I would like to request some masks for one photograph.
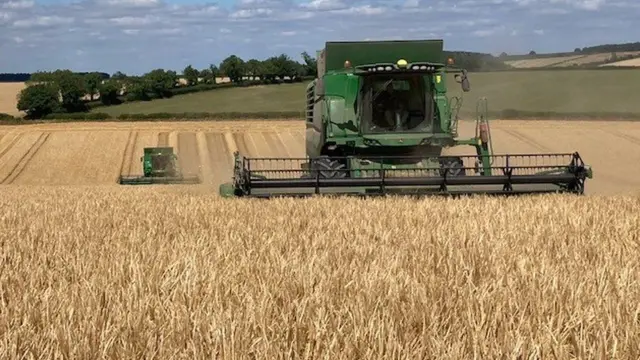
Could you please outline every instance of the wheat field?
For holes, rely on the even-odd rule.
[[[17,108],[17,97],[21,90],[26,86],[25,83],[4,83],[0,82],[0,113],[10,114],[14,116],[21,115],[21,112]]]
[[[164,188],[54,187],[0,186],[1,291],[0,296],[0,357],[4,359],[478,359],[595,359],[637,359],[640,355],[640,299],[639,268],[640,197],[593,197],[547,196],[501,199],[376,199],[230,200],[188,190],[175,191]]]
[[[514,198],[422,199],[276,199],[272,200],[222,199],[217,194],[218,183],[231,180],[231,154],[236,149],[249,156],[300,156],[304,154],[304,125],[303,121],[83,123],[0,126],[0,359],[286,359],[635,359],[640,358],[640,264],[640,190],[639,169],[627,165],[639,162],[640,126],[632,122],[497,121],[491,122],[496,153],[579,151],[594,168],[595,178],[587,182],[587,197],[543,196]],[[114,184],[118,175],[139,173],[143,146],[175,145],[183,171],[203,177],[203,185],[125,187]],[[471,124],[461,123],[463,137],[473,133]]]

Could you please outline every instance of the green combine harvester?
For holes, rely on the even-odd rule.
[[[144,149],[144,154],[140,159],[143,166],[143,176],[121,176],[119,182],[121,185],[138,185],[161,184],[197,184],[201,182],[198,176],[190,176],[186,177],[182,175],[177,165],[177,158],[172,147],[148,147]]]
[[[592,172],[577,152],[550,154],[493,154],[486,98],[479,98],[476,108],[475,137],[460,139],[458,133],[458,112],[462,104],[462,97],[447,96],[446,75],[452,73],[464,92],[471,91],[466,70],[455,67],[451,58],[445,62],[442,40],[417,41],[327,42],[325,48],[318,53],[318,76],[306,88],[306,158],[248,158],[236,152],[233,181],[220,186],[220,195],[228,197],[307,196],[321,194],[370,195],[399,194],[429,195],[434,194],[514,194],[556,192],[583,194],[587,177],[592,179]],[[472,154],[461,156],[446,156],[443,152],[458,146],[474,147]]]

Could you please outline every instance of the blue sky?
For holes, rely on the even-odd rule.
[[[164,68],[179,71],[189,64],[199,68],[207,67],[211,63],[217,64],[228,55],[235,54],[247,60],[253,58],[261,59],[284,52],[300,62],[300,52],[307,51],[312,55],[329,40],[406,39],[443,38],[446,50],[464,50],[495,53],[525,53],[532,49],[538,52],[570,51],[577,47],[601,44],[640,41],[640,32],[633,22],[640,17],[640,0],[447,0],[221,0],[214,2],[197,0],[0,0],[0,72],[28,72],[66,68],[76,71],[103,71],[111,73],[119,70],[131,74],[139,74],[154,68]]]

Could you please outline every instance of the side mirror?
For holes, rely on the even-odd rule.
[[[470,90],[470,85],[466,70],[462,70],[462,75],[458,74],[454,75],[455,81],[458,83],[460,83],[462,88],[463,92],[469,92]]]
[[[466,77],[465,76],[462,80],[461,85],[463,92],[469,92],[470,90],[470,83],[468,78]]]

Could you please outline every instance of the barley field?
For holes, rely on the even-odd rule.
[[[640,198],[547,196],[503,199],[376,199],[230,200],[191,190],[152,188],[0,186],[0,241],[2,245],[0,281],[0,357],[4,359],[33,358],[64,359],[497,359],[501,358],[636,359],[640,356],[640,297],[639,270]]]

